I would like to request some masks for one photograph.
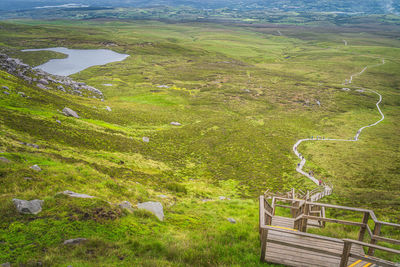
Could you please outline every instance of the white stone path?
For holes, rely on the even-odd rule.
[[[368,91],[377,94],[379,97],[379,101],[375,104],[381,116],[381,119],[372,124],[370,124],[359,129],[354,137],[347,140],[345,139],[336,139],[321,137],[309,138],[301,139],[296,142],[293,147],[293,151],[300,160],[300,162],[297,167],[296,171],[312,180],[315,184],[319,185],[319,180],[310,174],[303,171],[303,168],[306,163],[306,158],[299,153],[298,148],[302,142],[309,141],[333,141],[350,142],[354,142],[358,141],[361,133],[365,128],[372,127],[383,121],[385,117],[381,110],[379,106],[382,100],[382,96],[378,92],[368,89],[357,87],[359,92]],[[323,197],[332,193],[332,189],[328,184],[323,184],[323,191],[321,187],[321,191],[311,196],[311,201],[317,201]],[[354,77],[358,76],[365,72],[369,67],[365,67],[362,71],[356,74],[351,75],[350,79],[346,81],[346,84],[351,84]],[[381,64],[378,64],[370,67],[379,66],[385,64],[385,60],[383,59]]]

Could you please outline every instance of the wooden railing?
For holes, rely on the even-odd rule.
[[[292,234],[306,234],[307,226],[310,226],[309,220],[317,221],[319,225],[311,224],[312,226],[325,227],[326,222],[355,226],[360,228],[358,235],[358,240],[343,239],[344,245],[343,255],[341,255],[343,264],[345,264],[349,257],[362,259],[367,258],[363,255],[354,255],[349,252],[352,244],[357,244],[368,248],[368,255],[373,257],[375,249],[393,253],[400,254],[400,250],[391,249],[381,246],[375,245],[379,241],[387,242],[391,244],[400,245],[400,240],[381,236],[381,230],[382,226],[391,227],[396,229],[400,229],[400,224],[391,223],[380,221],[376,218],[375,214],[372,210],[348,207],[307,201],[299,199],[274,196],[266,198],[263,196],[260,197],[260,231],[261,235],[262,249],[267,245],[263,243],[268,241],[267,234],[277,207],[290,209],[291,215],[294,219],[294,229],[301,232],[289,232]],[[332,209],[356,212],[363,214],[361,222],[357,222],[326,217],[325,209]],[[376,262],[383,266],[397,266],[377,258],[368,257],[369,262]],[[363,242],[367,232],[370,238],[370,243]],[[328,238],[312,234],[313,238],[323,238]],[[373,229],[370,228],[369,223],[374,225]],[[286,205],[279,203],[291,203]],[[267,201],[271,199],[271,204]],[[274,227],[273,231],[278,231]],[[284,245],[290,246],[289,243]],[[261,253],[265,255],[265,251]]]

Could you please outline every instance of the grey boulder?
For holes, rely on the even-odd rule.
[[[72,197],[77,198],[94,198],[94,196],[92,196],[85,194],[76,193],[72,191],[66,190],[67,191],[63,191],[62,194]]]
[[[148,143],[150,141],[149,137],[144,137],[142,138],[143,142]]]
[[[64,115],[77,118],[80,118],[76,112],[69,108],[65,107],[62,112],[63,112]]]
[[[138,203],[138,209],[143,209],[148,211],[152,213],[161,221],[163,221],[164,217],[163,208],[162,204],[159,202],[146,202],[142,203]]]
[[[181,126],[181,123],[177,122],[171,122],[170,124],[174,126]]]
[[[88,240],[85,238],[77,238],[73,239],[66,240],[62,243],[65,245],[76,245],[84,242]]]
[[[42,207],[41,207],[44,201],[35,199],[30,201],[17,199],[13,199],[13,202],[16,207],[17,211],[23,214],[37,214],[42,211]]]

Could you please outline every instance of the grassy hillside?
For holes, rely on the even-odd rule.
[[[212,24],[168,24],[150,21],[14,21],[0,24],[0,43],[4,51],[34,66],[61,55],[44,52],[19,52],[19,49],[62,46],[70,48],[108,48],[131,56],[124,61],[90,68],[72,76],[76,81],[82,81],[103,91],[105,101],[38,89],[5,72],[0,71],[0,86],[9,86],[11,95],[0,94],[0,156],[8,158],[12,163],[0,163],[0,262],[25,263],[33,265],[40,260],[44,265],[61,266],[133,266],[259,266],[258,213],[257,196],[267,189],[284,192],[293,187],[302,190],[313,188],[313,184],[295,172],[297,161],[290,149],[297,139],[316,135],[343,138],[353,137],[358,128],[378,120],[375,95],[342,90],[344,80],[368,66],[376,65],[385,59],[386,65],[371,68],[364,74],[354,79],[353,86],[361,86],[379,91],[383,96],[382,109],[387,119],[374,128],[366,129],[359,142],[353,144],[315,143],[300,148],[308,159],[307,168],[334,184],[334,193],[327,202],[373,208],[382,219],[398,220],[400,214],[398,132],[400,70],[398,29],[394,27],[384,35],[377,33],[378,25],[369,29],[345,28],[236,27]],[[122,210],[116,205],[124,200],[134,204],[145,201],[161,201],[164,207],[165,221],[160,223],[152,214],[137,210],[132,213]],[[44,200],[43,211],[37,215],[19,215],[12,204],[12,198]],[[77,200],[58,194],[65,190],[92,195],[98,198]],[[77,237],[89,238],[87,243],[70,248],[62,244],[63,240]],[[77,111],[81,119],[66,117],[60,112],[65,106]],[[29,167],[37,163],[43,170],[37,173]],[[24,145],[19,142],[38,144],[39,149]],[[22,98],[16,93],[22,91],[31,98]],[[234,218],[238,223],[231,224],[226,218]],[[180,122],[182,126],[171,126],[172,121]],[[150,143],[143,142],[142,137],[149,137]],[[219,200],[221,195],[231,200]]]

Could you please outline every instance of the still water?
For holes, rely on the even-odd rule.
[[[87,68],[98,65],[102,65],[113,62],[121,61],[127,58],[130,55],[122,54],[118,53],[111,50],[103,49],[70,49],[62,47],[55,47],[57,48],[30,49],[22,50],[23,52],[46,51],[52,51],[62,53],[68,55],[68,57],[63,59],[53,59],[43,64],[34,68],[41,69],[53,75],[68,76],[72,74],[77,73]]]

